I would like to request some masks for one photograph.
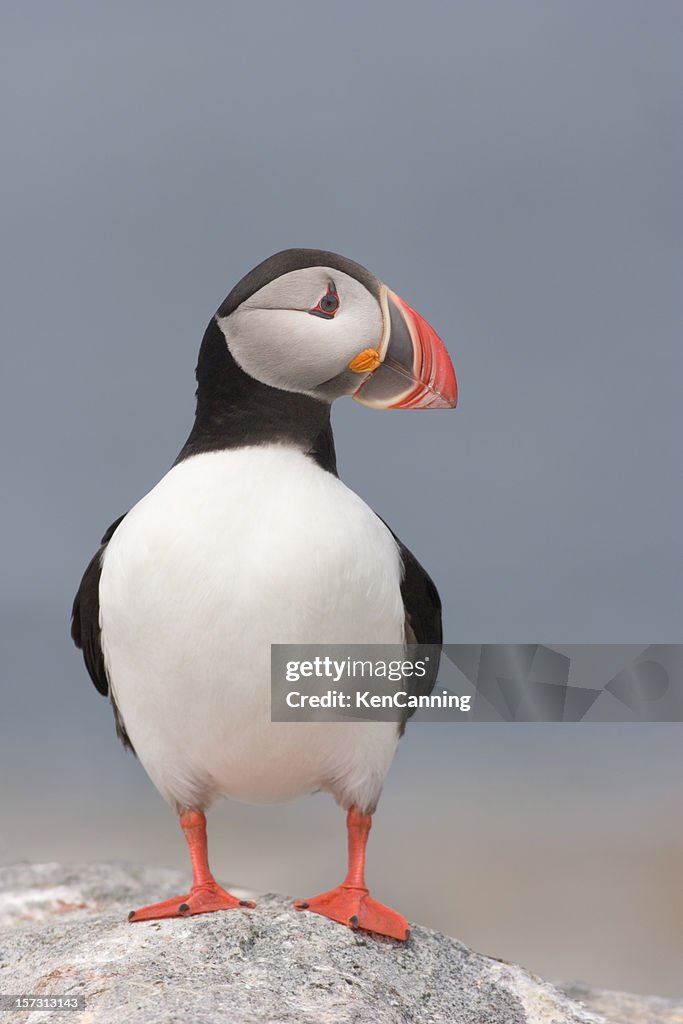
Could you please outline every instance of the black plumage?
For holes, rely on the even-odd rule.
[[[282,390],[258,381],[243,371],[230,352],[217,321],[214,317],[207,328],[200,349],[196,373],[198,385],[195,422],[190,434],[177,459],[176,463],[199,453],[237,448],[252,445],[279,443],[292,445],[311,455],[323,469],[334,472],[336,468],[330,422],[330,403],[300,393]]]
[[[81,649],[87,670],[97,690],[104,696],[109,696],[113,710],[117,735],[125,747],[135,753],[133,746],[110,688],[101,643],[99,588],[102,558],[107,545],[116,530],[125,517],[125,513],[112,523],[103,536],[98,550],[86,568],[72,606],[71,629],[71,636],[76,646]]]
[[[440,597],[434,582],[412,553],[392,531],[395,540],[398,545],[404,568],[401,591],[405,614],[405,643],[418,646],[413,656],[417,660],[429,657],[426,674],[421,677],[414,675],[405,679],[406,690],[410,696],[431,695],[437,680],[442,642],[442,611]],[[404,735],[406,721],[415,713],[415,708],[407,708],[400,725],[399,734]]]

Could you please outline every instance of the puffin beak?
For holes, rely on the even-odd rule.
[[[436,332],[420,315],[398,296],[383,285],[380,298],[384,320],[383,338],[378,349],[368,349],[358,354],[349,365],[349,369],[367,375],[352,397],[358,402],[377,409],[436,409],[455,408],[457,401],[457,384],[455,374],[448,352]]]

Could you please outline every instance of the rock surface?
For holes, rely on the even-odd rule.
[[[581,985],[561,985],[562,990],[573,999],[583,1003],[594,1012],[601,1014],[615,1024],[683,1024],[683,1002],[657,997],[645,997],[628,993],[605,990],[588,989]]]
[[[520,968],[476,953],[454,939],[416,926],[407,945],[354,932],[313,914],[294,912],[285,896],[259,895],[257,910],[234,910],[184,919],[128,924],[127,912],[135,906],[186,891],[188,876],[176,871],[120,864],[94,864],[79,866],[21,864],[0,869],[0,993],[17,995],[84,995],[87,1009],[73,1017],[54,1012],[14,1012],[2,1016],[11,1021],[72,1021],[76,1024],[125,1024],[129,1021],[252,1024],[489,1024],[598,1024],[643,1021],[672,1024],[682,1016],[605,1017],[623,996],[592,1000],[585,990],[572,991],[583,1003]],[[680,1013],[681,1008],[658,1001],[662,1012]],[[231,887],[236,896],[254,895]]]

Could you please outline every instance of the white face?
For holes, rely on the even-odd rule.
[[[364,349],[380,347],[383,333],[383,317],[379,302],[359,281],[338,270],[324,267],[311,267],[284,274],[256,292],[227,317],[219,318],[218,322],[234,359],[247,374],[263,383],[283,390],[299,392],[330,399],[339,395],[354,393],[365,377],[348,369],[348,364]],[[331,319],[311,314],[331,288],[335,289],[339,304]]]

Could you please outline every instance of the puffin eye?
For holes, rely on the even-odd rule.
[[[326,293],[318,302],[317,306],[308,311],[312,314],[327,319],[332,319],[339,307],[340,302],[336,288],[334,284],[330,282]]]

